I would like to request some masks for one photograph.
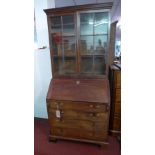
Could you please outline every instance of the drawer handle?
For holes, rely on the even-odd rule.
[[[92,106],[94,105],[89,105],[90,108],[94,107]]]

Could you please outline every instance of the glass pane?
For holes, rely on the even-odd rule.
[[[61,33],[62,29],[61,24],[61,16],[57,16],[55,17],[51,17],[51,30],[52,34],[55,33]]]
[[[62,49],[62,38],[61,34],[62,30],[61,23],[61,16],[57,16],[55,17],[51,17],[51,31],[52,47],[52,51],[53,55],[61,55]]]
[[[97,34],[108,34],[108,22],[109,24],[108,13],[106,12],[97,12],[99,13],[95,13],[94,26],[94,33]]]
[[[92,73],[93,71],[93,57],[82,57],[81,60],[81,73]]]
[[[76,59],[72,57],[65,57],[63,61],[63,74],[71,74],[75,73],[76,69]]]
[[[93,18],[94,14],[92,13],[81,13],[80,16],[80,23],[81,35],[93,35],[93,28],[94,20],[93,22],[94,16]]]
[[[93,36],[81,36],[80,45],[80,49],[81,55],[85,55],[86,54],[90,55],[93,54],[93,49],[94,51],[93,44]]]
[[[76,59],[72,57],[55,57],[53,58],[54,66],[54,72],[55,74],[64,75],[71,74],[75,73],[76,69]]]
[[[55,33],[56,34],[52,34],[51,39],[52,37],[52,51],[53,55],[62,55],[62,38],[61,34]]]
[[[107,35],[102,35],[100,36],[95,36],[94,39],[94,50],[95,54],[105,54],[105,53],[107,46]]]
[[[60,57],[54,57],[53,60],[53,72],[56,74],[58,74],[62,72],[62,65],[61,61],[62,63],[62,58]]]
[[[76,54],[75,51],[76,53],[75,49],[76,51],[75,46],[75,37],[63,37],[63,45],[64,55],[67,56],[72,56]]]
[[[105,58],[103,57],[95,57],[95,61],[94,59],[95,65],[94,70],[95,74],[105,74],[106,69]]]
[[[70,35],[68,36],[73,35],[75,34],[74,31],[74,15],[64,15],[66,16],[62,16],[63,26],[63,35],[68,35],[66,36]]]

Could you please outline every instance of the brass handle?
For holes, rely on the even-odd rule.
[[[88,106],[92,108],[93,106],[94,105],[90,105]]]

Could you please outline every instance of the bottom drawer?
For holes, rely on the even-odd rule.
[[[88,138],[93,136],[93,132],[89,131],[82,131],[79,129],[71,129],[67,128],[69,129],[65,128],[66,129],[62,128],[52,128],[51,131],[52,136],[53,135],[66,137],[75,138]]]
[[[51,131],[51,135],[66,137],[67,139],[67,137],[70,138],[81,139],[79,138],[90,140],[102,141],[107,140],[107,132],[103,131],[95,132],[88,131],[79,129],[70,129],[64,128],[66,129],[62,128],[52,128]]]
[[[114,116],[113,125],[113,130],[121,131],[121,118],[116,116]]]

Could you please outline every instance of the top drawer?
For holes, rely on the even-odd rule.
[[[104,112],[109,111],[109,105],[107,105],[100,103],[91,103],[79,102],[63,101],[52,101],[48,103],[48,108],[64,110],[78,110],[82,111],[95,112]]]
[[[115,88],[121,88],[121,72],[119,71],[115,71]]]

